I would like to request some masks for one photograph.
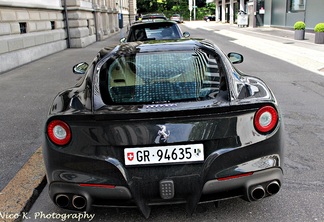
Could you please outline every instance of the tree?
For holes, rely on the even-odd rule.
[[[156,12],[163,13],[168,17],[169,17],[173,14],[177,13],[182,15],[185,20],[189,20],[190,16],[190,12],[188,8],[188,0],[137,0],[137,5],[138,13],[142,14]],[[206,0],[196,0],[196,4],[197,8],[196,15],[197,20],[199,20],[203,19],[203,16],[207,14],[214,14],[215,10],[215,5],[214,3],[210,3],[206,4]]]

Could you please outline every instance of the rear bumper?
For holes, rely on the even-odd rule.
[[[73,210],[85,210],[89,211],[92,207],[135,207],[144,208],[138,201],[145,203],[145,209],[152,205],[175,204],[182,203],[191,204],[188,200],[179,198],[169,199],[168,200],[162,199],[146,200],[142,198],[134,198],[130,189],[126,186],[114,186],[110,187],[90,186],[84,186],[81,184],[62,182],[52,182],[49,187],[50,198],[60,207]],[[281,168],[272,168],[256,172],[250,175],[234,178],[230,178],[226,180],[210,180],[205,183],[202,188],[201,195],[199,200],[194,207],[187,207],[187,209],[194,209],[197,204],[207,202],[238,197],[240,197],[247,201],[253,201],[261,199],[265,197],[271,196],[278,192],[282,184],[283,174]],[[76,201],[78,197],[83,198],[84,204]],[[268,187],[274,184],[278,187]],[[253,195],[253,192],[257,192],[257,195]],[[66,198],[63,202],[61,198]],[[177,193],[178,189],[173,191]]]
[[[202,196],[201,201],[213,199],[214,201],[217,196],[219,200],[220,199],[225,199],[235,197],[235,196],[240,197],[248,201],[253,201],[261,199],[265,197],[271,196],[277,193],[272,191],[269,186],[275,182],[278,184],[278,192],[282,184],[283,176],[283,171],[279,168],[272,168],[266,170],[255,172],[252,175],[239,177],[240,178],[230,179],[221,181],[216,179],[208,181],[204,184],[202,192]],[[264,190],[264,195],[262,198],[254,197],[252,196],[253,190],[258,187]],[[212,197],[215,196],[215,198]]]

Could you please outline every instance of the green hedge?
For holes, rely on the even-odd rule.
[[[297,21],[294,25],[294,29],[297,30],[305,30],[306,25],[305,24],[303,21]]]
[[[314,31],[317,32],[324,32],[324,23],[319,23],[315,26]]]

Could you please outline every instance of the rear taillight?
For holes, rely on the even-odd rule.
[[[90,184],[84,183],[79,185],[82,187],[88,187],[101,188],[105,188],[112,189],[116,187],[115,185],[103,184]]]
[[[273,130],[277,124],[278,120],[278,114],[276,110],[271,106],[264,106],[257,111],[254,118],[254,124],[257,131],[261,133],[267,133]]]
[[[230,179],[235,179],[239,178],[253,175],[253,172],[248,172],[250,173],[245,173],[231,176],[219,178],[217,180],[221,181],[232,180]]]
[[[64,122],[60,120],[54,120],[50,122],[47,127],[47,132],[50,140],[57,145],[63,146],[69,143],[71,139],[71,131],[69,126]]]

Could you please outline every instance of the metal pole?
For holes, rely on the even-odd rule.
[[[188,0],[188,8],[190,11],[190,21],[192,21],[192,0]]]
[[[233,24],[234,22],[234,13],[233,0],[230,0],[230,12],[229,10],[230,18],[230,24]]]
[[[219,1],[217,0],[215,0],[215,22],[219,22]]]
[[[256,28],[256,22],[257,8],[257,0],[253,0],[254,7],[253,5],[254,8],[253,9],[253,28]]]
[[[244,0],[240,0],[240,10],[246,12],[244,5]]]
[[[226,7],[225,0],[222,0],[222,23],[223,23],[227,22],[225,21],[226,19]]]
[[[122,19],[123,19],[122,8],[122,0],[120,0],[120,15],[119,13],[120,18],[118,18],[122,20],[119,22],[123,22]],[[120,38],[123,38],[123,24],[121,24],[120,27]]]
[[[193,9],[194,7],[194,20],[196,20],[196,0],[193,0],[194,4]]]

